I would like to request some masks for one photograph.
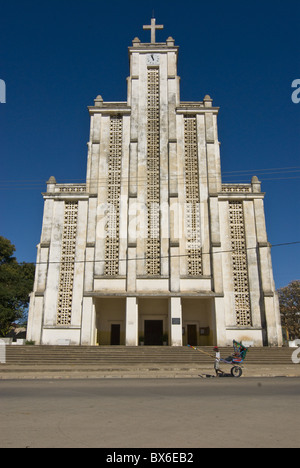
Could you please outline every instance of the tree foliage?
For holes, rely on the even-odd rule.
[[[18,263],[16,259],[13,255],[15,251],[15,246],[6,238],[0,236],[0,336],[5,337],[10,330],[13,323],[23,318],[27,311],[29,300],[29,294],[33,288],[35,268],[34,264],[28,263]]]
[[[300,337],[300,281],[298,280],[292,282],[287,286],[278,290],[280,306],[280,311],[281,315],[282,325],[288,333],[288,339],[292,341]]]

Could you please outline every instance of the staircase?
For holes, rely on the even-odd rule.
[[[18,368],[24,371],[38,367],[46,369],[50,367],[75,369],[90,368],[134,368],[138,367],[149,368],[158,367],[175,368],[181,367],[194,368],[203,365],[213,366],[215,352],[212,347],[200,347],[202,353],[186,347],[157,347],[153,346],[133,347],[113,346],[105,347],[75,346],[6,346],[6,364],[0,364],[0,373],[11,368]],[[248,353],[244,365],[292,365],[291,357],[293,351],[289,348],[251,348]],[[222,358],[226,358],[234,351],[230,348],[220,348]]]

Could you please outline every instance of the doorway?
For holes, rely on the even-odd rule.
[[[145,328],[144,332],[145,345],[150,346],[162,346],[163,344],[163,320],[145,320]]]
[[[96,318],[95,323],[97,334],[97,340],[95,344],[102,346],[112,346],[110,345],[119,346],[125,346],[125,340],[126,308],[126,298],[96,298],[95,300]]]
[[[113,346],[119,346],[120,344],[120,324],[111,324],[111,343],[109,343]]]
[[[187,325],[187,334],[188,344],[190,344],[192,346],[196,346],[198,345],[197,340],[197,325]]]

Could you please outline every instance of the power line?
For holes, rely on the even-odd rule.
[[[39,189],[45,192],[47,191],[42,189],[46,186],[43,182],[38,182],[25,185],[24,183],[13,185],[1,185],[0,181],[0,190],[35,190]],[[299,176],[291,177],[282,177],[260,178],[259,182],[271,181],[276,182],[276,181],[293,180],[300,180],[300,173]],[[124,185],[129,186],[129,184],[135,185],[135,187],[145,187],[147,183],[147,179],[135,178],[138,183],[132,182],[134,181],[129,182],[127,178],[120,182]],[[161,180],[160,183],[162,185],[168,185],[173,182],[176,182],[178,186],[184,186],[186,181],[180,181],[180,178],[170,178],[167,180]],[[225,181],[223,178],[222,184],[243,185],[251,185],[250,180],[229,181]],[[95,183],[98,188],[103,188],[107,187],[107,183],[107,179],[103,179],[106,183],[99,183],[99,179],[95,180],[88,180],[91,184]],[[199,179],[211,181],[217,180],[217,177],[200,176]],[[85,184],[85,182],[73,182],[72,185],[81,184]],[[68,185],[67,183],[57,184],[60,185]]]
[[[296,166],[294,167],[272,168],[267,169],[255,170],[249,169],[245,170],[233,171],[228,172],[222,171],[222,176],[232,176],[236,177],[240,175],[244,175],[251,174],[249,175],[258,174],[266,175],[271,174],[275,174],[296,173],[300,172],[300,166]],[[15,183],[19,184],[22,183],[33,184],[38,184],[45,183],[45,181],[38,180],[34,179],[24,180],[7,180],[0,180],[0,184],[7,183]],[[85,183],[86,179],[76,179],[65,179],[65,182]],[[88,180],[95,181],[107,180],[107,177],[98,177],[95,179],[90,179]],[[179,174],[173,177],[175,179],[180,179],[184,178],[184,175],[179,175]],[[135,179],[147,180],[147,176],[143,177],[140,176]],[[199,177],[211,177],[215,178],[217,176],[211,176],[207,174]],[[124,176],[120,179],[126,179]]]
[[[142,257],[118,259],[119,262],[140,261],[153,260],[158,259],[162,260],[165,259],[180,258],[184,258],[189,257],[189,254],[179,254],[177,255],[172,255],[156,257]],[[72,260],[71,263],[74,264],[102,263],[106,263],[107,259],[95,259],[93,260]],[[269,244],[269,248],[276,248],[286,246],[299,245],[300,241],[294,241],[296,242],[291,242],[275,244],[273,245]],[[233,253],[239,250],[230,250],[225,250],[213,252],[202,252],[201,255],[211,255],[227,253]],[[50,261],[48,262],[36,262],[35,264],[36,266],[43,265],[56,264],[60,264],[64,262],[60,261]],[[248,251],[252,250],[256,250],[259,248],[257,247],[245,248],[244,250]],[[27,263],[32,263],[31,261]]]
[[[265,175],[272,174],[276,174],[291,173],[300,172],[300,166],[296,166],[294,167],[272,168],[267,169],[255,170],[243,170],[226,172],[222,172],[222,176],[234,175],[237,176],[244,174],[254,174],[265,173]],[[6,180],[0,180],[0,184],[11,183],[21,184],[21,183],[34,185],[39,184],[43,184],[47,182],[39,180],[33,179],[25,180]],[[86,179],[76,179],[65,179],[65,184],[72,181],[75,183],[85,183]],[[90,178],[89,181],[102,181],[100,180],[106,181],[108,177],[99,177],[95,179]],[[182,175],[177,175],[169,178],[177,179],[181,179],[185,177]],[[145,180],[148,178],[139,176],[135,178],[138,179]],[[205,175],[199,177],[210,177],[215,178],[216,176]],[[120,180],[127,178],[124,177]]]
[[[300,166],[293,166],[290,167],[258,169],[254,170],[252,169],[222,172],[222,178],[224,179],[229,177],[236,177],[256,174],[266,176],[270,175],[299,174],[299,176],[291,177],[261,178],[261,181],[275,180],[285,180],[300,179]],[[33,189],[41,186],[45,187],[45,181],[37,180],[0,180],[0,190],[4,190]],[[180,185],[184,184],[185,179],[185,175],[178,175],[175,177],[169,177],[165,176],[165,180],[160,181],[162,184],[172,182],[176,182]],[[89,183],[97,183],[98,187],[107,187],[107,177],[100,177],[96,179],[89,179]],[[136,182],[136,186],[145,186],[140,184],[147,182],[147,176],[143,177],[137,175],[132,183]],[[61,184],[57,183],[60,185],[68,184],[69,180],[73,184],[82,184],[86,183],[86,179],[64,179],[67,181]],[[217,176],[205,175],[199,175],[199,179],[210,180],[216,180]],[[120,183],[129,184],[128,177],[120,177]],[[238,181],[237,184],[249,183],[249,181]]]

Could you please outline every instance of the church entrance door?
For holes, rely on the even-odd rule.
[[[187,334],[188,344],[190,344],[192,346],[197,346],[197,325],[187,325]]]
[[[119,346],[120,344],[120,324],[112,324],[111,327],[111,345],[114,346]]]
[[[162,346],[163,344],[163,320],[145,320],[145,334],[144,332],[145,345],[152,346]]]

